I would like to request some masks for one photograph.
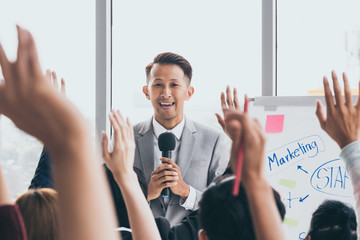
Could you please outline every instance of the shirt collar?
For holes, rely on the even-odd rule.
[[[182,135],[183,130],[185,122],[185,118],[177,125],[172,129],[170,130],[165,129],[162,125],[155,120],[155,117],[153,117],[152,122],[155,136],[158,138],[160,134],[164,133],[165,132],[171,132],[176,136],[177,140],[180,140]]]

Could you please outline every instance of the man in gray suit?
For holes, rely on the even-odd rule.
[[[165,216],[172,226],[180,222],[187,214],[196,209],[203,191],[212,181],[223,173],[229,161],[229,154],[226,137],[222,132],[195,122],[185,117],[183,112],[184,102],[189,100],[194,92],[194,88],[190,85],[192,76],[192,68],[188,61],[181,56],[173,53],[162,53],[155,57],[153,62],[146,67],[147,85],[142,88],[147,99],[151,101],[154,111],[153,117],[147,121],[139,123],[134,126],[136,149],[134,166],[142,170],[148,183],[148,201],[155,217]],[[161,133],[171,131],[176,137],[176,146],[171,159],[161,158],[161,153],[158,147],[158,137]],[[164,187],[169,187],[171,191],[169,198],[160,197],[161,192]]]

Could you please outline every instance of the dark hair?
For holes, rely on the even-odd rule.
[[[58,206],[57,193],[55,190],[48,188],[42,188],[38,189],[30,189],[19,197],[17,198],[16,202],[18,206],[23,217],[24,222],[27,234],[29,240],[48,239],[53,239],[55,240],[60,239],[59,233],[58,212]]]
[[[352,207],[339,201],[333,200],[326,200],[316,209],[312,216],[310,227],[309,231],[306,238],[311,237],[311,240],[316,240],[325,239],[330,240],[334,239],[349,240],[357,239],[356,230],[357,225],[355,213]]]
[[[232,194],[232,190],[234,181],[230,180],[211,187],[205,191],[199,203],[199,215],[201,224],[209,239],[214,240],[220,239],[224,240],[241,239],[254,240],[256,239],[253,225],[248,201],[244,187],[240,185],[239,195],[235,197]],[[280,197],[277,192],[273,190],[278,208],[282,219],[284,219],[285,211],[285,205],[281,202]]]
[[[183,71],[185,76],[188,78],[189,84],[190,85],[192,77],[192,68],[189,62],[183,57],[177,54],[169,52],[165,52],[165,53],[158,54],[154,59],[152,63],[148,64],[145,69],[146,71],[147,83],[149,82],[149,78],[151,70],[154,65],[154,64],[167,65],[171,65],[171,64],[179,66]]]

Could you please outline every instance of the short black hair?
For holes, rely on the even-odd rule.
[[[354,210],[351,206],[344,203],[340,201],[332,200],[325,200],[315,211],[312,216],[310,227],[309,231],[306,238],[311,237],[311,240],[318,240],[322,239],[333,240],[353,240],[357,239],[356,229],[357,227],[356,216]]]
[[[171,64],[179,66],[183,71],[185,76],[188,78],[189,84],[190,85],[192,77],[192,68],[189,62],[183,57],[177,54],[170,52],[165,52],[157,55],[151,63],[146,66],[145,71],[146,71],[147,83],[149,82],[149,78],[151,70],[155,63],[156,64],[167,65],[171,65]]]
[[[240,239],[255,240],[256,238],[253,225],[248,201],[245,190],[241,183],[239,193],[236,197],[232,195],[232,190],[234,182],[232,179],[211,187],[205,191],[199,203],[199,214],[201,225],[210,240],[227,240]],[[285,207],[280,198],[279,194],[274,190],[273,190],[276,202],[282,219],[284,219],[285,213]]]

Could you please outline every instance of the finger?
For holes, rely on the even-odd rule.
[[[5,81],[8,80],[9,80],[10,76],[11,68],[11,63],[9,62],[5,52],[3,48],[2,44],[0,44],[0,64],[1,68]]]
[[[224,92],[221,92],[221,99],[220,97],[221,103],[221,107],[223,110],[228,108],[226,103],[225,96]]]
[[[344,91],[345,95],[345,105],[349,107],[352,107],[352,100],[351,91],[348,80],[347,76],[345,72],[343,72]]]
[[[114,111],[114,116],[118,122],[120,126],[121,124],[123,128],[126,124],[125,125],[125,121],[119,110],[115,110],[117,111]]]
[[[224,131],[225,129],[225,121],[219,114],[215,113],[216,116],[219,124],[222,128]]]
[[[233,90],[234,99],[233,102],[234,100],[234,105],[235,109],[240,110],[241,110],[240,104],[239,103],[237,90],[235,87]]]
[[[168,187],[172,187],[178,184],[178,182],[177,181],[174,181],[170,182],[165,182],[161,184],[161,187],[164,188]]]
[[[38,56],[36,47],[35,42],[32,35],[29,31],[25,30],[24,30],[28,36],[28,44],[27,44],[29,56],[29,60],[30,72],[32,72],[34,74],[39,75],[41,72],[41,68]],[[35,78],[35,80],[42,80],[39,78]]]
[[[358,97],[356,105],[357,110],[358,109],[360,109],[360,82],[359,80],[358,87]]]
[[[172,165],[166,164],[160,164],[157,169],[153,171],[151,175],[156,175],[162,172],[163,171],[174,171],[174,167],[173,169]]]
[[[57,76],[55,71],[54,71],[51,73],[52,77],[52,81],[53,79],[52,83],[54,87],[58,90],[59,86],[58,88],[58,81]]]
[[[327,114],[331,113],[334,109],[334,101],[333,97],[329,84],[328,80],[326,76],[324,76],[323,81],[324,88],[325,94],[326,106],[327,110]]]
[[[152,178],[154,182],[162,182],[178,180],[179,178],[177,172],[171,171],[162,171],[162,172],[152,175]],[[167,172],[166,174],[164,173]]]
[[[256,118],[254,120],[256,126],[261,130],[262,130],[262,127],[259,120]]]
[[[248,112],[248,108],[249,100],[247,94],[245,94],[244,97],[244,113],[247,113]]]
[[[65,97],[66,93],[66,87],[64,78],[61,78],[61,86],[60,91]]]
[[[164,183],[165,182],[177,181],[179,179],[178,175],[166,175],[162,176],[159,180]]]
[[[324,129],[326,121],[326,118],[323,112],[323,108],[321,103],[318,99],[316,102],[316,115],[319,121],[321,127]]]
[[[29,36],[21,27],[17,25],[18,39],[17,59],[15,63],[17,63],[16,64],[20,70],[19,72],[21,73],[28,74],[28,64],[27,64],[29,61],[29,51],[28,46]],[[24,78],[19,77],[16,79],[21,80]]]
[[[108,138],[105,132],[103,130],[102,132],[102,155],[104,160],[106,161],[110,156],[110,154],[108,150]]]
[[[174,168],[168,168],[164,170],[163,170],[158,174],[163,177],[166,176],[177,176],[179,175],[177,171],[174,171]]]
[[[112,127],[114,131],[113,136],[114,134],[114,149],[116,145],[121,141],[120,128],[120,127],[116,119],[115,119],[113,111],[112,110],[109,114],[109,119],[111,123]]]
[[[133,128],[128,117],[127,116],[126,121],[129,131],[128,130],[129,135],[129,138],[134,139],[134,133]]]
[[[160,161],[165,162],[171,165],[175,168],[178,167],[174,161],[169,158],[162,157],[161,159],[160,157]]]
[[[337,76],[334,70],[332,72],[332,76],[334,92],[335,95],[336,105],[337,106],[341,108],[343,106],[343,102],[341,90],[340,84],[339,84]]]
[[[120,120],[121,121],[121,125],[124,136],[124,138],[128,139],[129,135],[130,128],[129,128],[127,123],[126,121],[120,112],[120,110],[115,111],[117,112],[117,116]]]
[[[228,107],[232,109],[234,107],[233,104],[232,98],[231,95],[231,91],[230,86],[226,86],[226,102],[228,106]]]
[[[177,169],[180,173],[180,168],[178,166],[175,162],[168,158],[160,158],[160,162],[161,161],[167,164],[168,164],[173,167],[176,172]]]
[[[120,138],[121,138],[121,142],[125,141],[126,137],[126,129],[123,118],[122,117],[120,113],[118,112],[120,111],[113,111],[114,118],[115,118],[117,122],[119,127],[118,129]]]
[[[50,69],[46,69],[45,74],[45,79],[50,82],[51,82],[51,70]]]

